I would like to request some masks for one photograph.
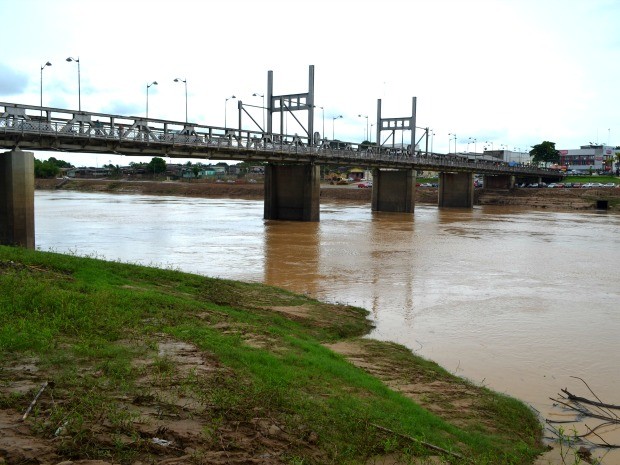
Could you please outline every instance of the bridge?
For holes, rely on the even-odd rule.
[[[133,156],[230,160],[266,163],[264,218],[286,220],[319,221],[320,166],[364,166],[373,170],[373,187],[371,208],[375,211],[414,212],[415,172],[422,170],[439,172],[439,207],[473,207],[473,173],[485,175],[485,185],[502,188],[512,187],[516,176],[536,179],[561,177],[557,172],[530,166],[517,166],[428,152],[428,128],[416,127],[416,98],[412,98],[412,114],[405,117],[382,117],[380,99],[377,103],[377,142],[387,131],[388,135],[383,143],[372,144],[329,140],[314,131],[314,66],[309,67],[309,91],[297,94],[273,95],[273,71],[268,74],[267,108],[267,127],[263,128],[252,115],[252,106],[239,101],[237,127],[230,128],[131,116],[118,115],[0,102],[0,147],[10,151],[0,155],[0,175],[5,181],[0,188],[0,243],[34,247],[34,204],[33,153],[23,150],[40,150]],[[304,130],[304,135],[290,135],[283,133],[283,116],[289,112]],[[397,132],[409,132],[411,144],[406,147],[395,143]],[[280,118],[279,132],[273,125],[277,114]],[[295,113],[300,111],[306,115],[300,122]],[[422,136],[416,140],[416,129],[422,130]],[[419,149],[423,141],[426,149]],[[247,129],[251,124],[257,128]]]

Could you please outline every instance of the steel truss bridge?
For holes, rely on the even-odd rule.
[[[321,139],[315,141],[296,135],[277,134],[139,117],[115,115],[0,102],[0,147],[11,149],[110,154],[152,157],[188,158],[247,161],[277,163],[304,163],[342,166],[359,165],[371,168],[382,168],[458,172],[474,172],[482,174],[510,174],[518,176],[560,177],[555,171],[528,166],[510,166],[506,164],[467,159],[459,156],[431,153],[427,151],[413,151],[411,146],[404,148],[385,147]]]

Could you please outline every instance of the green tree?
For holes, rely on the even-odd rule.
[[[532,158],[532,162],[537,164],[542,162],[546,164],[549,163],[558,163],[560,160],[560,152],[555,149],[555,142],[544,141],[540,144],[534,145],[529,153]]]
[[[60,168],[70,168],[73,166],[71,164],[63,160],[59,160],[54,157],[50,157],[47,161],[42,161],[35,158],[34,169],[36,178],[49,178],[57,176],[60,172]]]
[[[60,168],[53,163],[48,160],[46,161],[42,161],[35,158],[34,163],[34,172],[35,178],[52,178],[57,176],[60,172]]]
[[[63,160],[59,160],[54,157],[51,157],[47,160],[51,163],[52,163],[60,168],[71,168],[72,166],[71,164]]]
[[[166,163],[164,159],[159,157],[153,157],[151,161],[148,163],[147,168],[149,173],[158,174],[158,173],[162,173],[166,171]]]

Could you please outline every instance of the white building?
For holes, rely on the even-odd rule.
[[[521,152],[506,150],[485,150],[482,155],[482,158],[478,158],[488,161],[494,161],[523,165],[530,164],[531,158],[528,152]]]
[[[610,146],[589,144],[582,146],[578,149],[560,150],[560,164],[566,167],[568,171],[576,171],[585,173],[594,172],[611,172],[616,151],[614,147]]]

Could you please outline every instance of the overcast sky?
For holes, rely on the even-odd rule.
[[[158,81],[149,90],[149,117],[185,121],[185,85],[174,78],[187,79],[189,121],[223,127],[226,98],[234,95],[249,104],[262,106],[262,99],[251,94],[266,94],[267,71],[274,71],[274,94],[307,92],[309,64],[315,65],[315,103],[325,109],[325,136],[356,142],[365,138],[366,119],[357,115],[369,115],[369,124],[375,123],[377,99],[381,97],[384,117],[409,117],[412,97],[417,96],[417,126],[432,128],[434,152],[447,152],[451,133],[456,134],[458,151],[506,147],[525,151],[546,139],[556,143],[557,149],[568,149],[592,142],[620,145],[620,34],[620,2],[614,0],[213,0],[207,1],[119,0],[0,0],[3,45],[0,49],[0,101],[36,105],[40,104],[41,66],[48,61],[53,65],[43,70],[43,105],[76,110],[78,105],[77,64],[65,61],[68,56],[80,59],[82,110],[142,117],[145,112],[147,83]],[[55,154],[69,162],[94,166],[93,155]],[[96,163],[128,163],[129,158],[99,155]],[[234,126],[237,102],[230,100],[227,107],[228,126]],[[323,132],[322,111],[316,112],[315,130]],[[289,118],[289,133],[298,132]]]

